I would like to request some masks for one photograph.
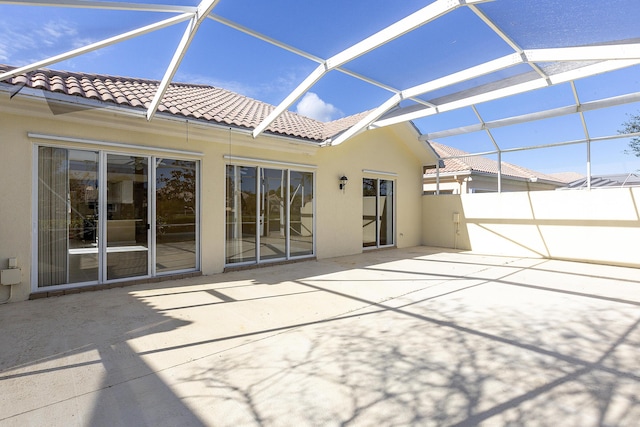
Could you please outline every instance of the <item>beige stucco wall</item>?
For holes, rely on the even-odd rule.
[[[416,136],[408,132],[398,135],[390,129],[384,128],[358,135],[357,139],[329,149],[320,150],[317,155],[318,164],[317,181],[318,204],[317,209],[317,241],[319,258],[338,256],[360,252],[362,248],[362,181],[363,177],[396,180],[397,187],[396,196],[397,228],[396,239],[398,248],[419,245],[422,237],[421,224],[422,165],[401,141]],[[338,189],[339,179],[344,173],[349,180],[344,191]],[[363,170],[382,172],[378,174]]]
[[[582,191],[558,191],[449,195],[423,196],[423,244],[432,246],[465,249],[487,254],[564,259],[640,267],[640,252],[637,245],[640,240],[640,188],[586,190]],[[453,218],[454,211],[460,213],[460,224],[457,233]]]
[[[33,188],[33,150],[36,143],[76,148],[101,149],[123,153],[172,156],[159,151],[124,148],[29,138],[28,133],[35,133],[198,152],[202,155],[174,155],[180,158],[192,158],[201,160],[201,268],[204,274],[218,273],[224,270],[225,212],[225,155],[310,165],[316,173],[316,239],[317,257],[322,258],[362,252],[362,177],[396,179],[397,232],[396,239],[398,247],[418,245],[422,239],[421,221],[422,165],[433,161],[421,146],[416,133],[410,126],[404,125],[365,132],[339,146],[321,148],[283,138],[262,136],[255,140],[249,134],[218,128],[157,117],[149,123],[143,117],[143,111],[136,116],[125,116],[113,109],[87,109],[83,111],[53,110],[43,100],[19,95],[10,100],[8,93],[0,92],[0,140],[3,150],[0,160],[0,257],[0,268],[6,268],[9,257],[17,257],[22,271],[23,283],[12,287],[12,300],[25,300],[32,291],[31,283]],[[338,178],[345,173],[350,180],[345,191],[340,191]],[[0,302],[8,297],[9,286],[0,288]],[[377,176],[362,170],[372,170],[394,174]]]

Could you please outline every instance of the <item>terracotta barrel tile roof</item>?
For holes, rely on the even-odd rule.
[[[78,73],[42,69],[8,79],[3,83],[65,94],[137,109],[147,109],[159,85],[159,81],[96,74]],[[175,83],[170,85],[158,108],[158,112],[250,129],[254,128],[276,107],[223,89],[204,85]],[[365,113],[325,123],[288,111],[286,111],[267,128],[268,132],[320,142],[341,132],[357,122]],[[0,65],[0,73],[15,68],[5,65]]]
[[[498,162],[494,160],[481,156],[472,156],[460,158],[445,158],[451,156],[462,156],[469,155],[470,153],[442,144],[435,142],[428,142],[431,146],[440,157],[444,158],[441,162],[440,173],[473,172],[481,173],[498,174]],[[555,182],[563,182],[556,177],[535,171],[503,161],[501,173],[505,176],[528,179],[536,178],[540,180]],[[425,171],[425,174],[436,174],[436,168],[430,168]]]

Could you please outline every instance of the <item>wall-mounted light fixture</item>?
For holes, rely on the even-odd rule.
[[[340,190],[344,190],[344,189],[346,186],[348,179],[345,175],[342,175],[339,180],[340,182],[339,186]]]

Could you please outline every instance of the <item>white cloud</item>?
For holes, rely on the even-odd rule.
[[[29,33],[29,31],[18,31],[14,29],[5,21],[0,22],[0,61],[7,63],[10,65],[21,65],[24,61],[18,60],[16,57],[17,53],[25,51],[32,51],[37,45],[36,41]]]
[[[51,48],[61,51],[70,50],[87,44],[91,40],[78,38],[76,28],[70,23],[62,21],[36,22],[38,21],[13,23],[6,20],[0,20],[0,61],[9,65],[20,66],[51,56],[52,52]]]
[[[77,34],[77,30],[68,23],[63,21],[57,22],[50,21],[46,23],[40,28],[36,32],[37,35],[45,45],[52,46],[56,44],[59,39],[73,39]]]
[[[312,92],[307,92],[297,105],[296,110],[297,113],[323,122],[331,121],[343,115],[341,111],[331,104],[325,102],[316,94]]]

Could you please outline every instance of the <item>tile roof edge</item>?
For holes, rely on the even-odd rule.
[[[134,83],[142,83],[152,85],[159,85],[161,81],[153,79],[121,76],[99,73],[94,73],[60,70],[45,67],[30,71],[0,82],[13,86],[17,84],[9,81],[17,77],[24,76],[31,80],[33,75],[40,74],[44,74],[49,80],[56,77],[64,79],[71,77],[78,79],[84,79],[105,81],[107,80]],[[296,112],[287,110],[284,114],[290,115],[294,117],[299,117],[303,120],[314,124],[321,129],[323,135],[316,137],[312,136],[313,133],[312,128],[304,127],[308,136],[298,135],[290,129],[280,129],[282,130],[268,129],[266,132],[274,135],[298,139],[315,143],[323,143],[327,138],[324,134],[327,125],[342,120],[348,119],[361,113],[332,121],[324,122],[300,114]],[[247,101],[254,102],[265,108],[275,108],[275,106],[266,102],[223,88],[207,84],[197,83],[171,82],[169,87],[203,88],[222,91]],[[19,67],[6,64],[0,63],[0,67],[8,71],[14,70]],[[168,113],[174,116],[183,116],[188,119],[193,120],[202,120],[198,118],[175,113]],[[242,126],[235,124],[240,128],[253,129],[255,128]],[[84,99],[93,99],[85,96],[80,95]],[[107,102],[102,99],[97,102]],[[202,122],[212,122],[206,119]],[[117,106],[123,106],[116,103],[113,104]],[[46,90],[54,93],[55,91]]]
[[[546,174],[518,165],[508,162],[503,161],[502,164],[518,171],[522,175],[516,175],[505,173],[502,174],[511,178],[517,178],[525,180],[534,178],[541,181],[556,183],[564,183],[563,181]],[[464,151],[444,144],[433,141],[425,141],[442,157],[437,151],[440,151],[450,155],[463,156],[466,154],[470,155],[470,153]],[[494,172],[481,170],[474,167],[460,158],[455,158],[469,168],[472,173],[493,175],[497,174]],[[497,164],[497,161],[483,156],[476,156],[493,162]],[[459,154],[453,154],[449,151],[459,152]],[[446,172],[450,174],[455,172]],[[433,173],[425,174],[426,175],[430,175]],[[447,161],[446,157],[443,161]]]

